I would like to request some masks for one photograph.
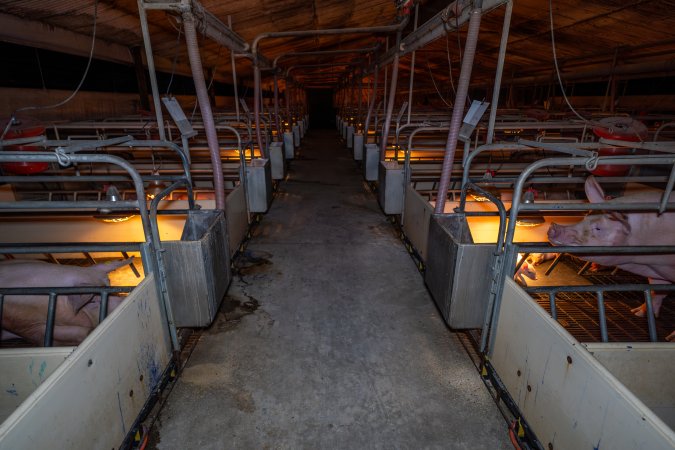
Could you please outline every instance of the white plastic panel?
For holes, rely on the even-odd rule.
[[[159,381],[170,359],[171,348],[166,324],[162,316],[153,276],[149,274],[112,315],[94,330],[56,370],[0,427],[0,450],[33,449],[109,449],[119,447],[152,391]]]
[[[490,353],[491,363],[525,418],[545,448],[564,449],[675,449],[675,433],[604,367],[592,355],[541,308],[512,279],[506,279],[496,331]]]
[[[675,371],[675,343],[592,343],[584,344],[591,354],[621,382],[671,428],[675,428],[675,383],[667,381],[674,377]]]
[[[6,419],[32,392],[48,378],[73,351],[75,347],[64,347],[42,348],[27,348],[5,349],[0,350],[0,423]]]

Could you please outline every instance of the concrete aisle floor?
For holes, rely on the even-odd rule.
[[[244,258],[238,261],[240,276],[234,279],[214,326],[204,332],[159,417],[153,444],[160,449],[334,448],[339,449],[387,448],[510,448],[507,427],[457,337],[445,327],[414,264],[378,206],[374,195],[367,190],[353,160],[331,131],[310,131],[275,201],[251,239]]]

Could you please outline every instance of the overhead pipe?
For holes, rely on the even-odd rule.
[[[145,7],[143,0],[137,0],[140,21],[143,38],[150,81],[158,131],[160,140],[166,140],[166,136],[164,127],[163,114],[161,106],[153,54]]]
[[[163,10],[177,12],[182,18],[186,12],[192,16],[192,20],[201,22],[200,30],[202,30],[206,36],[231,50],[240,53],[248,52],[250,47],[245,40],[211,13],[206,10],[197,0],[184,0],[173,2],[166,2],[158,3],[139,0],[146,10]]]
[[[282,132],[280,127],[279,114],[279,98],[278,77],[278,73],[275,69],[274,74],[274,103],[275,121],[275,125],[278,137],[281,138]]]
[[[509,0],[506,5],[501,38],[499,53],[496,71],[489,119],[487,136],[486,140],[486,144],[490,144],[493,142],[495,125],[501,87],[501,83],[508,39],[513,6],[513,1]]]
[[[482,13],[482,0],[476,0],[470,15],[464,53],[451,120],[446,146],[439,187],[436,199],[435,213],[439,214],[443,213],[452,170],[457,142],[464,112],[464,106],[466,101],[476,49]]]
[[[389,99],[387,102],[386,116],[380,143],[380,160],[384,162],[386,154],[386,149],[393,111],[395,100],[396,89],[398,80],[399,52],[396,52],[392,66],[391,85],[390,83]],[[395,48],[398,48],[401,40],[401,34],[400,30],[397,34]]]
[[[407,121],[408,125],[411,121],[412,104],[413,96],[414,77],[415,71],[415,61],[416,53],[414,50],[411,57],[410,74],[408,97],[408,102]],[[415,11],[414,26],[413,32],[417,30],[418,23],[419,3],[416,3],[415,7]]]
[[[198,101],[203,121],[213,169],[215,200],[216,209],[225,210],[225,196],[222,164],[220,156],[220,150],[213,116],[209,99],[199,51],[196,29],[195,30],[194,18],[191,12],[184,12],[182,16],[189,60]]]
[[[238,93],[237,74],[235,60],[235,51],[232,49],[230,49],[231,62],[233,83],[235,100],[235,108],[237,121],[241,120],[240,119],[239,98]],[[232,22],[231,17],[232,16],[228,15],[228,26],[233,32],[232,26]]]
[[[470,0],[458,0],[450,4],[426,22],[418,27],[416,31],[409,34],[402,40],[397,51],[401,51],[401,56],[405,55],[420,48],[454,30],[468,21],[471,15],[472,8],[463,8],[470,3]],[[500,6],[510,0],[482,0],[482,11],[486,13]],[[389,52],[385,53],[378,62],[382,66],[391,62],[395,56],[393,47]],[[450,14],[459,9],[462,9],[455,20],[449,20]]]
[[[401,31],[407,24],[409,17],[407,14],[400,23],[386,26],[366,27],[335,29],[311,30],[302,30],[278,32],[270,32],[259,34],[254,40],[251,46],[251,50],[254,69],[254,101],[260,97],[260,60],[258,52],[258,48],[261,41],[268,38],[303,37],[311,37],[327,35],[358,34],[386,33],[397,31]],[[256,137],[258,141],[258,145],[262,147],[262,138],[260,132],[260,111],[258,106],[254,111],[256,126]]]
[[[374,71],[373,92],[368,109],[364,126],[364,145],[368,143],[368,136],[369,126],[377,96],[378,90],[379,67],[380,66],[376,65]]]

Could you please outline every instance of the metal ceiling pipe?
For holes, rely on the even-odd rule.
[[[389,93],[389,99],[387,103],[386,115],[380,145],[380,160],[384,162],[386,154],[386,149],[393,111],[395,100],[396,89],[398,80],[399,52],[396,52],[392,66],[392,71],[390,88]],[[397,34],[395,48],[398,48],[401,40],[401,34],[400,30]]]
[[[376,65],[374,70],[373,93],[371,97],[365,122],[364,127],[364,145],[368,143],[368,135],[369,125],[373,110],[376,100],[378,88],[378,84],[379,66]]]
[[[163,115],[158,87],[150,37],[146,12],[145,12],[143,0],[137,0],[139,15],[145,50],[148,69],[151,85],[152,94],[159,135],[160,140],[166,140],[164,125],[163,120]]]
[[[335,29],[309,30],[302,30],[278,32],[273,32],[261,33],[255,38],[251,47],[253,55],[258,54],[258,47],[261,40],[269,38],[300,37],[311,37],[327,35],[358,34],[362,34],[385,33],[402,31],[408,23],[409,18],[407,14],[400,23],[386,26],[362,27]]]
[[[225,197],[222,165],[220,155],[219,145],[207,89],[200,56],[196,31],[193,17],[190,12],[183,13],[183,20],[184,30],[191,70],[193,75],[193,79],[207,139],[213,170],[215,198],[216,209],[225,210]]]
[[[279,115],[279,97],[278,78],[278,74],[276,70],[274,73],[274,105],[275,121],[275,125],[277,133],[277,136],[280,140],[282,133],[280,126]]]
[[[493,92],[486,140],[486,144],[491,144],[493,141],[495,123],[499,100],[505,58],[513,6],[513,1],[509,0],[506,5],[498,59]]]
[[[411,121],[412,106],[413,94],[414,78],[415,70],[415,61],[416,53],[414,50],[411,57],[410,74],[408,97],[408,102],[407,121],[408,125]],[[413,32],[417,30],[418,22],[419,4],[418,2],[415,6],[414,28]]]
[[[465,23],[470,17],[470,13],[474,8],[464,9],[459,15],[456,20],[448,20],[451,9],[455,8],[459,2],[460,6],[469,2],[466,0],[463,1],[451,2],[447,7],[440,11],[433,17],[423,24],[415,31],[406,36],[402,41],[397,51],[404,55],[420,48],[454,30]],[[481,7],[484,14],[500,6],[510,0],[482,0]],[[390,63],[394,57],[393,48],[391,51],[383,55],[378,64],[382,65]]]
[[[231,50],[241,53],[249,51],[249,44],[240,36],[222,22],[214,15],[206,10],[197,0],[184,0],[172,2],[146,2],[139,0],[143,4],[145,9],[175,11],[183,17],[186,12],[192,16],[192,20],[201,22],[200,29],[204,29],[204,34],[215,41]]]
[[[237,121],[241,120],[240,119],[239,100],[238,92],[237,75],[235,60],[235,51],[232,49],[230,49],[231,62],[233,83],[235,100],[235,108]],[[228,25],[233,32],[232,27],[232,22],[231,17],[232,16],[228,15]]]
[[[261,131],[260,114],[261,83],[260,68],[254,58],[254,114],[256,133],[256,139],[257,143],[262,155],[266,158],[268,158],[267,152],[267,148],[264,148]]]
[[[464,53],[454,106],[446,145],[444,158],[435,207],[435,213],[439,214],[443,213],[452,170],[457,142],[464,112],[464,106],[466,101],[476,49],[482,13],[481,6],[483,0],[476,0],[470,16],[466,40]]]

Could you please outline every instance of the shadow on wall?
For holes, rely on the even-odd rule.
[[[329,89],[307,89],[308,109],[312,128],[328,129],[333,128],[335,120],[335,110],[333,107],[333,91]]]

